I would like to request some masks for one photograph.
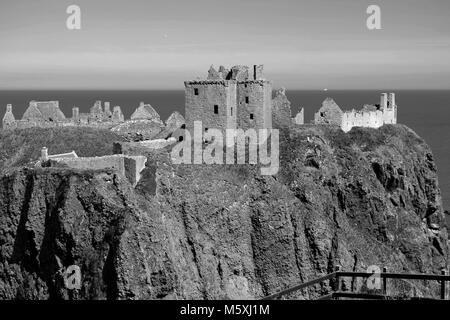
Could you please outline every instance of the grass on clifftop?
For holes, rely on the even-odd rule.
[[[83,156],[87,157],[94,156],[99,156],[111,154],[113,150],[112,146],[114,141],[123,141],[122,137],[108,130],[83,127],[70,127],[38,128],[31,128],[16,130],[0,130],[0,172],[4,172],[7,168],[23,166],[37,160],[40,156],[41,148],[47,146],[49,154],[56,154],[70,152],[74,150],[78,156]]]

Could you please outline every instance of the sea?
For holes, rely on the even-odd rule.
[[[450,91],[443,91],[405,90],[403,91],[395,91],[398,108],[398,122],[407,125],[423,138],[430,146],[437,164],[439,181],[445,208],[450,208]],[[2,116],[7,104],[13,104],[13,112],[16,118],[21,118],[31,100],[41,101],[58,100],[61,108],[67,117],[71,116],[72,107],[79,107],[81,112],[87,112],[96,100],[109,101],[112,106],[121,106],[125,118],[129,118],[141,101],[151,104],[164,120],[168,118],[172,112],[177,111],[184,115],[184,91],[178,91],[73,91],[29,91],[14,90],[10,91],[0,91],[0,116]],[[343,110],[359,109],[365,104],[379,103],[380,94],[390,90],[375,90],[365,91],[361,90],[329,91],[319,90],[315,91],[287,90],[286,93],[290,101],[293,117],[301,108],[305,108],[305,122],[310,122],[324,99],[331,96]]]

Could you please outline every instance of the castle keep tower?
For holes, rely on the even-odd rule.
[[[272,83],[263,78],[263,65],[259,66],[253,66],[252,70],[245,66],[235,66],[228,70],[221,65],[218,72],[211,66],[206,80],[194,80],[185,82],[185,100],[186,128],[191,131],[195,121],[202,121],[204,131],[210,128],[225,130],[239,128],[245,129],[252,128],[272,128]]]

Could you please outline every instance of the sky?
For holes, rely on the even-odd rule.
[[[180,0],[176,1],[126,0],[0,0],[0,89],[134,89],[139,90],[184,89],[183,81],[205,76],[210,65],[221,66],[264,64],[266,76],[277,85],[292,89],[450,89],[450,0],[312,0],[308,1],[292,0],[267,1],[263,0]],[[366,9],[371,3],[381,7],[381,30],[369,30],[366,25],[367,16]],[[81,30],[67,30],[67,7],[74,4],[81,8]]]

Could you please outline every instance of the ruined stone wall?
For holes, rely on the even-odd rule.
[[[42,118],[42,115],[38,109],[36,104],[31,102],[28,108],[26,110],[22,117],[22,120],[26,120],[31,121],[33,120]]]
[[[397,107],[395,106],[392,108],[385,108],[384,110],[370,111],[356,111],[354,110],[343,113],[341,127],[344,132],[348,132],[354,127],[365,127],[378,128],[386,124],[397,124]]]
[[[34,127],[44,125],[44,123],[40,123],[36,121],[28,120],[17,120],[16,123],[16,128],[21,129]],[[52,124],[55,125],[56,125],[56,123]]]
[[[297,114],[293,119],[292,117],[292,122],[295,124],[299,125],[303,125],[304,123],[304,108],[302,108],[298,114],[297,112]]]
[[[393,107],[385,108],[383,112],[383,122],[387,124],[396,124],[397,122],[397,106],[394,105]]]
[[[327,98],[322,102],[322,106],[316,114],[315,112],[314,123],[317,124],[329,124],[341,126],[342,122],[342,117],[343,113],[339,106],[335,103],[333,99]]]
[[[185,82],[185,102],[186,128],[191,131],[194,125],[194,121],[202,121],[203,129],[207,128],[224,129],[236,127],[236,107],[235,103],[236,89],[236,81],[228,80],[220,80],[216,81],[191,81]],[[217,114],[214,113],[215,104],[219,110]],[[195,95],[195,89],[198,89],[198,95]]]
[[[103,111],[102,108],[101,101],[96,101],[94,105],[90,108],[90,121],[102,121],[104,117]]]
[[[171,137],[167,139],[158,139],[150,140],[135,142],[115,142],[113,145],[113,154],[122,154],[129,155],[136,154],[133,150],[140,150],[139,154],[144,154],[150,151],[157,150],[164,148],[168,146],[172,145],[178,141],[175,137]]]
[[[115,170],[127,178],[134,187],[140,179],[140,173],[143,169],[147,160],[146,156],[126,156],[117,154],[115,155],[111,155],[99,157],[62,158],[55,158],[51,160],[53,161],[64,164],[71,168],[86,170],[87,169],[91,170],[111,168]]]
[[[2,128],[5,130],[16,129],[17,127],[17,122],[15,119],[14,121],[6,122],[8,121],[3,121],[2,124]]]
[[[136,186],[140,179],[142,170],[144,169],[147,161],[147,157],[143,156],[126,156],[128,157],[124,157],[124,163],[125,175],[130,182],[133,186]]]
[[[384,124],[383,119],[383,113],[381,110],[373,111],[358,111],[352,110],[354,111],[345,112],[342,117],[342,121],[341,128],[344,132],[348,132],[354,127],[364,127],[379,128]]]
[[[91,109],[89,113],[80,113],[78,107],[72,108],[72,118],[66,118],[64,114],[59,108],[59,101],[39,102],[31,101],[21,120],[15,120],[11,111],[12,106],[8,104],[7,110],[3,119],[3,129],[21,129],[35,127],[49,128],[54,127],[83,126],[105,129],[111,128],[119,123],[124,122],[124,116],[119,105],[114,107],[114,112],[111,116],[110,106],[109,102],[105,102],[105,111],[102,110],[101,102],[97,101]]]
[[[4,127],[4,129],[9,129],[13,128],[22,129],[34,127],[48,128],[57,127],[66,127],[79,126],[96,128],[103,129],[108,129],[116,125],[116,123],[110,122],[92,122],[90,123],[86,122],[82,122],[82,118],[77,121],[71,120],[59,121],[55,122],[34,120],[17,120],[13,123],[7,128]]]
[[[237,98],[238,110],[237,119],[238,127],[245,130],[251,128],[272,128],[272,82],[264,80],[254,80],[252,81],[238,82]]]
[[[68,158],[61,158],[51,159],[59,163],[63,163],[72,168],[79,169],[90,169],[94,170],[99,169],[112,168],[125,175],[124,158],[119,155],[110,155],[112,156],[92,157]]]
[[[272,127],[272,93],[273,85],[271,81],[264,81],[263,90],[264,94],[264,98],[263,109],[265,121],[263,129],[264,128],[271,129]]]

